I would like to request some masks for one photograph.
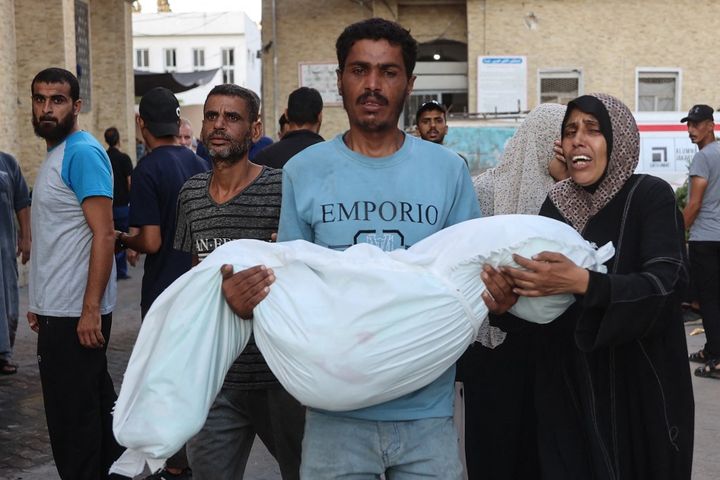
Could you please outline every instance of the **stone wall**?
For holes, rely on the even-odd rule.
[[[55,66],[76,72],[74,0],[44,0],[42,16],[37,15],[38,3],[33,0],[0,1],[14,5],[14,37],[15,49],[2,49],[1,55],[14,55],[17,61],[5,65],[18,65],[13,73],[12,68],[0,74],[10,80],[14,77],[14,87],[9,87],[2,81],[4,93],[10,88],[16,89],[11,98],[16,99],[13,113],[0,117],[0,125],[4,131],[14,131],[17,139],[16,153],[28,182],[33,183],[37,170],[45,155],[45,143],[34,135],[31,124],[30,84],[36,73],[45,68]],[[80,127],[96,136],[101,142],[104,129],[113,124],[119,129],[128,153],[134,158],[134,94],[132,64],[132,42],[130,6],[128,2],[112,0],[89,0],[89,9],[92,94],[92,107],[89,112],[81,114],[79,118]],[[0,32],[4,35],[9,26],[13,22],[3,22]]]

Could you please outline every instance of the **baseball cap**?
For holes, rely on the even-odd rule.
[[[178,101],[174,94],[168,89],[164,87],[155,87],[144,94],[140,100],[139,109],[139,114],[150,133],[156,137],[173,136],[177,136],[179,132],[180,109]]]
[[[447,114],[447,108],[441,103],[437,100],[433,100],[428,101],[424,102],[418,109],[416,113],[416,124],[418,120],[419,122],[420,115],[426,111],[437,110],[441,111],[445,114]]]
[[[684,122],[691,121],[696,122],[706,120],[713,120],[713,108],[707,105],[702,104],[698,104],[693,106],[689,111],[687,116],[681,119],[681,123],[686,123]]]

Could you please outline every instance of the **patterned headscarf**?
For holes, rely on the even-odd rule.
[[[548,103],[540,105],[531,112],[508,142],[497,167],[490,169],[475,177],[473,182],[480,204],[481,211],[484,216],[507,214],[537,214],[550,189],[555,183],[547,168],[554,155],[554,141],[560,138],[558,134],[567,107],[557,104]],[[507,333],[485,321],[480,327],[476,340],[486,347],[495,348],[504,342]]]
[[[639,131],[634,118],[627,106],[615,97],[602,93],[588,95],[598,100],[596,108],[605,108],[609,117],[611,132],[603,131],[604,138],[610,138],[612,142],[608,147],[609,157],[605,173],[594,189],[587,189],[577,184],[570,178],[556,184],[549,192],[549,198],[562,214],[578,232],[582,233],[588,221],[612,200],[621,189],[633,173],[639,161]],[[570,101],[568,105],[568,115],[574,108],[584,109]],[[603,127],[601,121],[601,131],[608,127]]]
[[[475,177],[473,181],[483,216],[507,214],[537,214],[550,189],[556,181],[549,175],[548,166],[554,155],[553,149],[555,140],[560,138],[558,134],[566,109],[563,105],[549,103],[540,105],[531,112],[508,142],[498,165]]]

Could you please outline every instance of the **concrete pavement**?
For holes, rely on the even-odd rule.
[[[19,364],[18,374],[10,376],[0,376],[0,480],[55,480],[59,478],[55,469],[47,435],[36,357],[36,336],[29,328],[24,318],[27,307],[27,291],[24,287],[21,291],[21,318],[15,349],[15,362]],[[694,457],[693,480],[717,480],[720,476],[720,456],[714,447],[720,444],[720,381],[693,377],[696,407],[695,448]],[[118,282],[118,305],[113,316],[113,326],[108,351],[109,368],[118,391],[122,376],[140,325],[139,298],[142,269],[130,269],[132,279]],[[281,478],[275,462],[260,442],[256,441],[248,465],[245,478],[249,480],[277,480]],[[689,351],[695,351],[704,344],[704,335],[688,336]],[[688,333],[700,325],[686,325]]]
[[[59,480],[55,469],[48,437],[36,357],[36,334],[30,330],[25,319],[27,308],[27,288],[20,290],[21,316],[14,352],[14,362],[19,365],[18,374],[9,376],[0,376],[0,480]],[[107,354],[110,372],[117,392],[120,388],[122,377],[140,326],[140,310],[139,305],[142,268],[129,268],[132,278],[118,282],[118,303],[113,315],[112,331]],[[246,475],[247,480],[280,480],[280,473],[275,462],[260,441],[256,441],[247,466]]]

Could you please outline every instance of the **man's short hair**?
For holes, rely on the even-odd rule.
[[[115,127],[110,127],[105,130],[104,135],[105,140],[107,144],[111,147],[115,147],[119,142],[120,137],[118,129]]]
[[[70,95],[73,102],[79,100],[80,96],[80,87],[77,77],[67,70],[56,67],[52,67],[43,70],[36,75],[32,81],[31,86],[31,93],[34,93],[34,85],[37,83],[47,83],[51,84],[56,83],[64,83],[70,85]]]
[[[181,117],[180,120],[180,126],[186,125],[191,129],[193,129],[192,122],[191,124],[190,120],[184,117]]]
[[[443,116],[446,120],[447,114],[447,108],[441,103],[436,100],[431,100],[422,104],[418,109],[416,113],[416,125],[419,124],[421,114],[428,111],[438,111],[443,113]]]
[[[412,77],[417,57],[417,43],[408,30],[396,23],[382,18],[371,18],[350,25],[341,33],[336,42],[336,52],[340,71],[344,70],[347,57],[352,47],[357,41],[367,39],[378,41],[384,40],[393,45],[400,45],[406,72],[408,78]]]
[[[287,120],[292,123],[297,125],[310,124],[316,124],[319,120],[319,116],[323,108],[323,101],[321,95],[316,89],[308,87],[300,87],[292,92],[288,97],[287,114]]]
[[[249,118],[251,122],[257,121],[259,117],[260,100],[257,94],[251,90],[234,84],[221,84],[216,86],[208,93],[207,98],[216,95],[240,97],[245,100],[247,106]]]

